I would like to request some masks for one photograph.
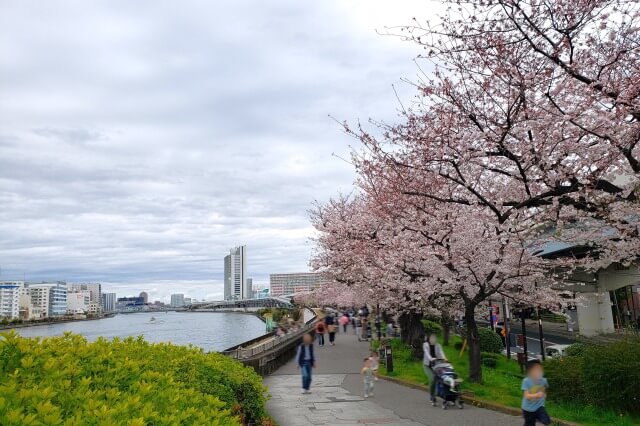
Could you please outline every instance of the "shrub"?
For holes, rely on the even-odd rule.
[[[458,351],[461,351],[463,346],[463,342],[455,342],[454,345],[454,349]]]
[[[484,366],[491,368],[495,368],[497,365],[497,359],[495,358],[482,358],[482,361],[481,361]]]
[[[637,386],[640,381],[640,360],[637,355],[640,351],[640,339],[617,342],[605,345],[584,345],[577,355],[551,360],[545,363],[546,374],[550,383],[550,398],[611,408],[635,414],[640,413],[640,399],[638,395]]]
[[[581,342],[577,342],[577,343],[572,344],[566,348],[565,354],[568,356],[579,356],[583,355],[585,351],[588,346],[587,344]]]
[[[484,359],[493,359],[497,360],[500,356],[500,354],[491,352],[482,352],[481,354],[481,358]]]
[[[585,393],[589,398],[589,402],[596,405],[612,407],[635,413],[640,413],[640,396],[638,392],[640,377],[640,340],[636,340],[622,341],[600,346],[588,346],[581,357],[583,358],[583,384]]]
[[[503,345],[502,340],[496,332],[489,328],[479,328],[480,345],[480,349],[482,352],[501,353],[503,349]]]
[[[545,373],[550,385],[548,393],[551,400],[569,402],[584,401],[584,390],[582,384],[582,378],[583,360],[579,357],[562,357],[549,359],[544,364]]]
[[[430,334],[435,334],[439,336],[442,335],[442,327],[438,322],[427,319],[423,319],[422,322],[423,328],[427,336],[432,335]]]
[[[89,418],[96,419],[97,424],[165,425],[172,424],[209,424],[218,425],[259,424],[266,418],[265,408],[266,392],[258,375],[252,370],[220,354],[208,354],[197,348],[164,344],[151,344],[140,338],[115,339],[111,341],[103,339],[90,343],[80,336],[67,333],[63,336],[41,339],[29,339],[20,337],[14,333],[4,333],[0,339],[0,417],[5,425],[50,424],[81,425]]]

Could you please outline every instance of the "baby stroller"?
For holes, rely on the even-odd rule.
[[[460,386],[462,379],[459,379],[453,367],[450,363],[441,361],[433,367],[436,384],[436,396],[442,398],[442,408],[446,410],[449,405],[457,405],[460,409],[464,408]]]

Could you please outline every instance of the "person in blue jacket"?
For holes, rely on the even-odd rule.
[[[302,394],[310,394],[310,387],[312,379],[312,369],[315,368],[315,361],[313,341],[311,334],[305,334],[303,337],[303,342],[298,348],[296,357],[298,365],[301,371],[302,377]]]

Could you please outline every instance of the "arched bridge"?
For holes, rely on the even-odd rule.
[[[222,310],[256,310],[264,308],[277,308],[292,309],[293,305],[289,299],[284,297],[268,297],[270,298],[250,299],[227,301],[218,301],[193,303],[188,310],[197,311]]]

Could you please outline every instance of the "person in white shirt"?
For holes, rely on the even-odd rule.
[[[436,385],[435,376],[433,368],[438,361],[447,361],[446,356],[441,345],[437,342],[437,338],[435,334],[431,334],[425,341],[423,345],[424,356],[423,359],[423,367],[429,381],[431,402],[435,405],[436,397]]]

